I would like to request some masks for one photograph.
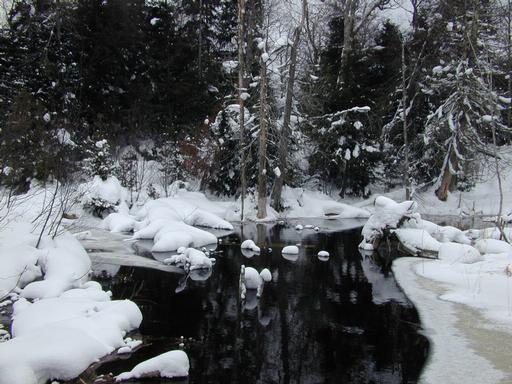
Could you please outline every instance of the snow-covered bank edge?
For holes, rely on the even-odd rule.
[[[424,329],[423,333],[427,336],[431,344],[428,360],[420,379],[420,383],[427,384],[443,383],[447,384],[470,383],[503,383],[510,382],[512,369],[508,358],[512,353],[512,333],[506,332],[496,327],[487,326],[488,322],[476,311],[464,305],[442,300],[438,298],[448,290],[443,284],[420,276],[414,271],[416,267],[421,268],[421,264],[429,261],[411,257],[405,257],[394,260],[392,268],[397,282],[417,309]]]

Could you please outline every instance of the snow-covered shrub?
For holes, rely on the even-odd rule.
[[[96,142],[87,149],[87,153],[88,157],[86,160],[86,165],[87,173],[91,176],[99,176],[102,180],[106,180],[106,179],[113,174],[115,168],[113,163],[110,145],[106,139],[96,141]]]
[[[170,187],[172,183],[185,177],[186,173],[183,165],[185,160],[183,155],[181,152],[179,143],[172,141],[166,141],[156,148],[154,152],[156,162],[157,160],[159,175],[159,181],[166,197],[168,197],[170,192]]]

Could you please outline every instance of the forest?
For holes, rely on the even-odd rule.
[[[5,2],[6,20],[0,32],[0,157],[2,171],[0,182],[15,193],[27,191],[32,180],[65,182],[83,177],[98,155],[113,159],[105,174],[116,174],[127,188],[136,182],[128,177],[135,161],[154,160],[161,165],[163,185],[175,180],[196,180],[200,189],[223,197],[256,194],[271,198],[273,208],[280,209],[283,186],[303,186],[339,196],[369,196],[374,188],[406,187],[409,193],[434,185],[438,199],[445,200],[449,191],[470,190],[483,176],[495,171],[503,146],[511,142],[511,5],[497,0],[412,0],[402,3],[409,21],[399,26],[385,17],[387,10],[400,6],[390,0],[279,1],[275,0],[79,1],[42,0]],[[100,149],[95,144],[104,139],[107,147]]]

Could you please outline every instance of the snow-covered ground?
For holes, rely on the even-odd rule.
[[[442,226],[423,219],[412,202],[395,203],[389,199],[380,197],[376,201],[376,208],[372,216],[365,225],[362,232],[364,238],[359,248],[371,250],[379,243],[374,240],[387,233],[394,233],[410,253],[434,255],[436,259],[401,258],[394,261],[393,270],[396,278],[408,297],[413,301],[418,309],[426,335],[430,338],[432,347],[429,360],[421,378],[421,383],[499,383],[512,381],[512,365],[507,361],[511,351],[512,329],[512,246],[499,238],[501,233],[495,228],[465,231],[449,226]],[[510,236],[510,228],[503,231]]]

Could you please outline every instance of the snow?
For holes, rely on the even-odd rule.
[[[84,194],[84,204],[85,204],[93,199],[100,199],[115,205],[127,200],[128,193],[115,176],[109,176],[106,180],[102,180],[100,176],[96,175],[92,181],[81,186],[81,188]]]
[[[482,254],[486,254],[487,253],[492,254],[505,253],[512,254],[512,246],[504,241],[493,239],[478,239],[474,245],[477,250]]]
[[[322,250],[323,251],[319,251],[317,255],[319,257],[327,257],[327,259],[330,255],[329,252]]]
[[[260,248],[255,244],[253,240],[247,239],[241,243],[241,249],[244,250],[250,250],[256,253],[258,253],[260,252]]]
[[[259,298],[263,291],[264,284],[268,283],[272,280],[272,276],[270,271],[265,267],[259,274],[256,269],[252,267],[246,267],[242,264],[241,271],[241,298],[244,299],[246,298],[246,293],[247,289],[253,290],[257,290],[256,297]]]
[[[198,226],[229,231],[233,230],[233,225],[223,218],[228,215],[228,206],[225,204],[212,202],[200,193],[178,190],[174,196],[148,201],[135,215],[136,221],[133,225],[134,232],[133,239],[154,239],[153,252],[164,252],[173,251],[181,247],[200,247],[210,244],[217,243],[217,237],[210,232],[194,227]]]
[[[439,252],[440,243],[429,234],[429,232],[423,229],[407,228],[401,228],[393,231],[396,235],[401,243],[411,250],[417,252],[422,250],[424,251]]]
[[[285,246],[282,250],[282,254],[285,254],[296,255],[299,253],[299,249],[298,247],[294,245],[289,245],[291,246]]]
[[[160,355],[145,361],[137,365],[129,372],[122,373],[115,378],[117,382],[144,377],[159,377],[166,378],[187,377],[190,366],[188,356],[184,351],[178,350],[173,350]]]
[[[470,245],[454,243],[442,243],[439,249],[439,253],[438,258],[444,262],[452,264],[455,263],[464,264],[468,264],[483,260],[478,250],[471,246]]]
[[[120,213],[114,212],[116,213],[112,213],[105,218],[101,224],[101,228],[105,229],[112,232],[132,232],[134,229],[136,221],[135,218],[128,214]]]
[[[91,269],[91,262],[86,252],[76,238],[68,233],[66,233],[53,239],[44,239],[39,247],[43,251],[39,257],[38,262],[44,275],[44,280],[31,282],[21,292],[21,296],[29,299],[56,297],[60,295],[67,290],[78,287],[88,280],[88,275]]]
[[[203,252],[193,248],[187,248],[180,254],[172,256],[164,260],[164,263],[169,264],[180,266],[184,266],[187,271],[191,270],[190,271],[198,269],[212,269],[212,260]]]
[[[382,196],[378,196],[375,200],[375,210],[374,212],[364,226],[362,230],[363,239],[359,246],[360,248],[368,250],[374,249],[374,243],[383,233],[384,229],[395,229],[402,218],[407,217],[405,218],[413,217],[416,205],[413,201],[405,201],[401,203],[397,203],[389,198]]]

